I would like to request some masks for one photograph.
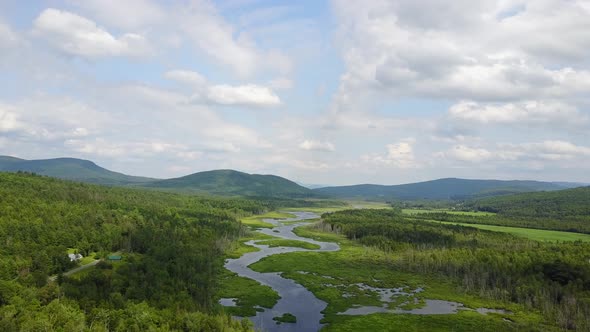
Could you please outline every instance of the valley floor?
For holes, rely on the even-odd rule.
[[[299,236],[317,241],[337,243],[342,250],[331,252],[316,252],[308,251],[284,253],[269,256],[249,266],[252,270],[262,273],[279,273],[285,278],[292,280],[301,285],[327,304],[323,312],[323,330],[329,331],[517,331],[554,330],[539,312],[528,310],[516,303],[496,301],[463,291],[460,285],[448,279],[433,275],[413,273],[396,269],[394,263],[396,255],[375,248],[364,246],[341,235],[330,232],[323,228],[320,223],[295,228],[294,232]],[[228,271],[223,277],[220,297],[233,300],[230,306],[225,310],[236,316],[250,317],[261,311],[271,310],[280,298],[272,288],[246,278],[238,276]],[[244,243],[253,240],[268,242],[272,233],[267,231],[267,235],[252,231],[248,237],[244,238],[229,257],[235,258],[258,249]],[[280,245],[306,247],[295,242]],[[257,223],[251,224],[256,227],[266,227]],[[299,322],[307,317],[295,317]],[[269,241],[282,241],[274,239]]]

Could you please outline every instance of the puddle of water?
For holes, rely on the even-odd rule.
[[[237,299],[235,298],[222,298],[219,300],[219,304],[226,307],[236,307],[237,305]]]
[[[390,313],[403,314],[426,315],[439,315],[456,314],[458,311],[463,309],[463,304],[454,302],[439,300],[425,300],[425,305],[420,308],[406,310],[399,307],[390,310],[386,305],[380,306],[360,306],[349,309],[339,314],[344,315],[364,315],[376,313]]]
[[[364,315],[376,313],[390,313],[401,314],[424,315],[443,315],[456,314],[460,311],[465,310],[472,310],[474,309],[465,308],[462,303],[440,300],[434,300],[426,299],[424,307],[412,309],[402,309],[403,305],[394,309],[389,309],[385,303],[382,307],[376,306],[359,306],[351,308],[339,314],[342,315]],[[473,310],[483,315],[488,313],[511,314],[513,312],[501,309],[478,308]]]
[[[449,301],[428,299],[424,299],[424,305],[419,308],[407,309],[403,307],[411,303],[418,304],[419,300],[415,295],[423,291],[423,288],[420,287],[413,290],[405,290],[409,287],[389,288],[382,288],[374,287],[361,283],[353,284],[363,291],[368,291],[373,292],[379,295],[382,306],[356,306],[338,314],[345,315],[364,315],[376,313],[389,313],[402,314],[425,315],[444,315],[455,314],[462,310],[473,310],[483,315],[490,313],[509,314],[512,312],[501,309],[478,308],[474,309],[465,308],[462,303]],[[387,305],[393,303],[402,296],[409,296],[410,299],[392,308]],[[349,293],[344,293],[342,296],[346,298],[354,297]]]
[[[344,312],[338,314],[343,315],[364,315],[376,313],[387,313],[392,311],[384,307],[372,306],[362,306],[360,307],[354,307],[347,310]]]
[[[464,308],[463,304],[455,302],[440,300],[431,300],[427,299],[425,302],[425,306],[421,308],[417,308],[408,310],[400,309],[399,308],[394,310],[395,313],[404,313],[418,315],[439,315],[456,314],[460,310]]]

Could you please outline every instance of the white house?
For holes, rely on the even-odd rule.
[[[68,254],[68,256],[71,262],[72,261],[77,261],[82,259],[83,257],[82,255],[78,253],[79,254]]]

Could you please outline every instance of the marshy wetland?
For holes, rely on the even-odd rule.
[[[520,303],[472,288],[466,288],[456,276],[446,276],[438,270],[418,271],[405,262],[412,247],[399,238],[391,249],[377,244],[376,239],[362,236],[354,237],[334,220],[346,220],[347,211],[342,211],[318,221],[318,215],[308,212],[289,212],[293,215],[282,215],[283,219],[262,218],[261,221],[274,227],[257,228],[243,239],[225,266],[229,270],[222,284],[223,300],[227,311],[237,317],[249,317],[257,328],[267,331],[313,331],[398,330],[463,331],[534,330],[541,327],[545,330],[557,330],[540,311]],[[420,221],[428,227],[443,227],[445,231],[449,229],[467,229],[467,236],[458,231],[455,244],[447,243],[449,251],[479,237],[504,237],[515,239],[512,235],[448,225],[444,226]],[[378,217],[383,211],[353,212],[365,217]],[[517,238],[530,246],[537,242]],[[429,249],[436,255],[436,244]],[[366,222],[362,227],[371,229]],[[316,247],[306,247],[311,243]]]

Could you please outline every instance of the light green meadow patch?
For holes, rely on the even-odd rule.
[[[289,225],[303,223],[311,223],[316,222],[320,220],[320,218],[316,218],[314,219],[308,219],[295,221],[281,222],[284,225]]]
[[[353,208],[350,206],[335,206],[331,207],[304,207],[306,208],[299,207],[295,207],[285,208],[282,210],[286,211],[295,212],[303,211],[308,212],[312,212],[320,215],[324,213],[332,212],[350,209]]]
[[[448,222],[433,220],[422,220],[428,222],[433,222],[445,224],[459,225],[464,226],[477,228],[491,231],[509,233],[518,236],[527,238],[532,240],[541,241],[583,241],[587,242],[590,241],[590,234],[586,234],[560,231],[546,230],[527,228],[514,227],[490,225],[464,223]],[[415,220],[421,220],[420,218]]]
[[[264,214],[247,217],[241,219],[241,222],[245,225],[255,228],[272,228],[275,226],[262,220],[265,219],[283,219],[294,218],[296,215],[284,212],[272,211]]]
[[[389,209],[392,207],[390,205],[382,202],[358,201],[343,201],[347,205],[342,205],[322,207],[296,207],[286,208],[282,210],[294,212],[301,211],[312,212],[318,214],[354,209]]]
[[[232,243],[231,247],[227,249],[226,253],[226,257],[229,258],[236,259],[247,253],[252,252],[261,251],[257,248],[244,243],[253,240],[263,240],[276,239],[278,238],[264,234],[256,232],[250,232],[250,234],[246,236],[239,239],[239,241]]]
[[[284,239],[274,239],[270,240],[263,240],[256,243],[262,245],[267,245],[270,247],[295,247],[313,250],[320,249],[319,245],[303,241]]]
[[[97,259],[95,259],[96,253],[92,252],[94,253],[90,253],[90,255],[88,256],[83,257],[80,261],[80,264],[83,265],[85,265],[93,262]]]
[[[245,218],[241,219],[242,224],[249,226],[253,228],[274,228],[274,225],[263,221],[257,218],[247,217],[249,218]]]
[[[411,215],[426,213],[436,213],[438,212],[458,215],[481,216],[491,216],[496,214],[491,212],[475,211],[460,211],[445,209],[404,209],[403,208],[402,213],[406,214]]]
[[[263,214],[258,216],[258,217],[266,219],[282,219],[295,218],[296,216],[292,214],[287,212],[277,211],[273,211]]]
[[[220,298],[233,298],[237,299],[235,307],[226,307],[224,310],[230,314],[243,317],[247,317],[256,315],[256,306],[259,306],[270,309],[276,304],[280,297],[271,287],[265,286],[252,279],[241,277],[234,273],[228,270],[224,270],[221,277],[219,290],[216,295]]]

